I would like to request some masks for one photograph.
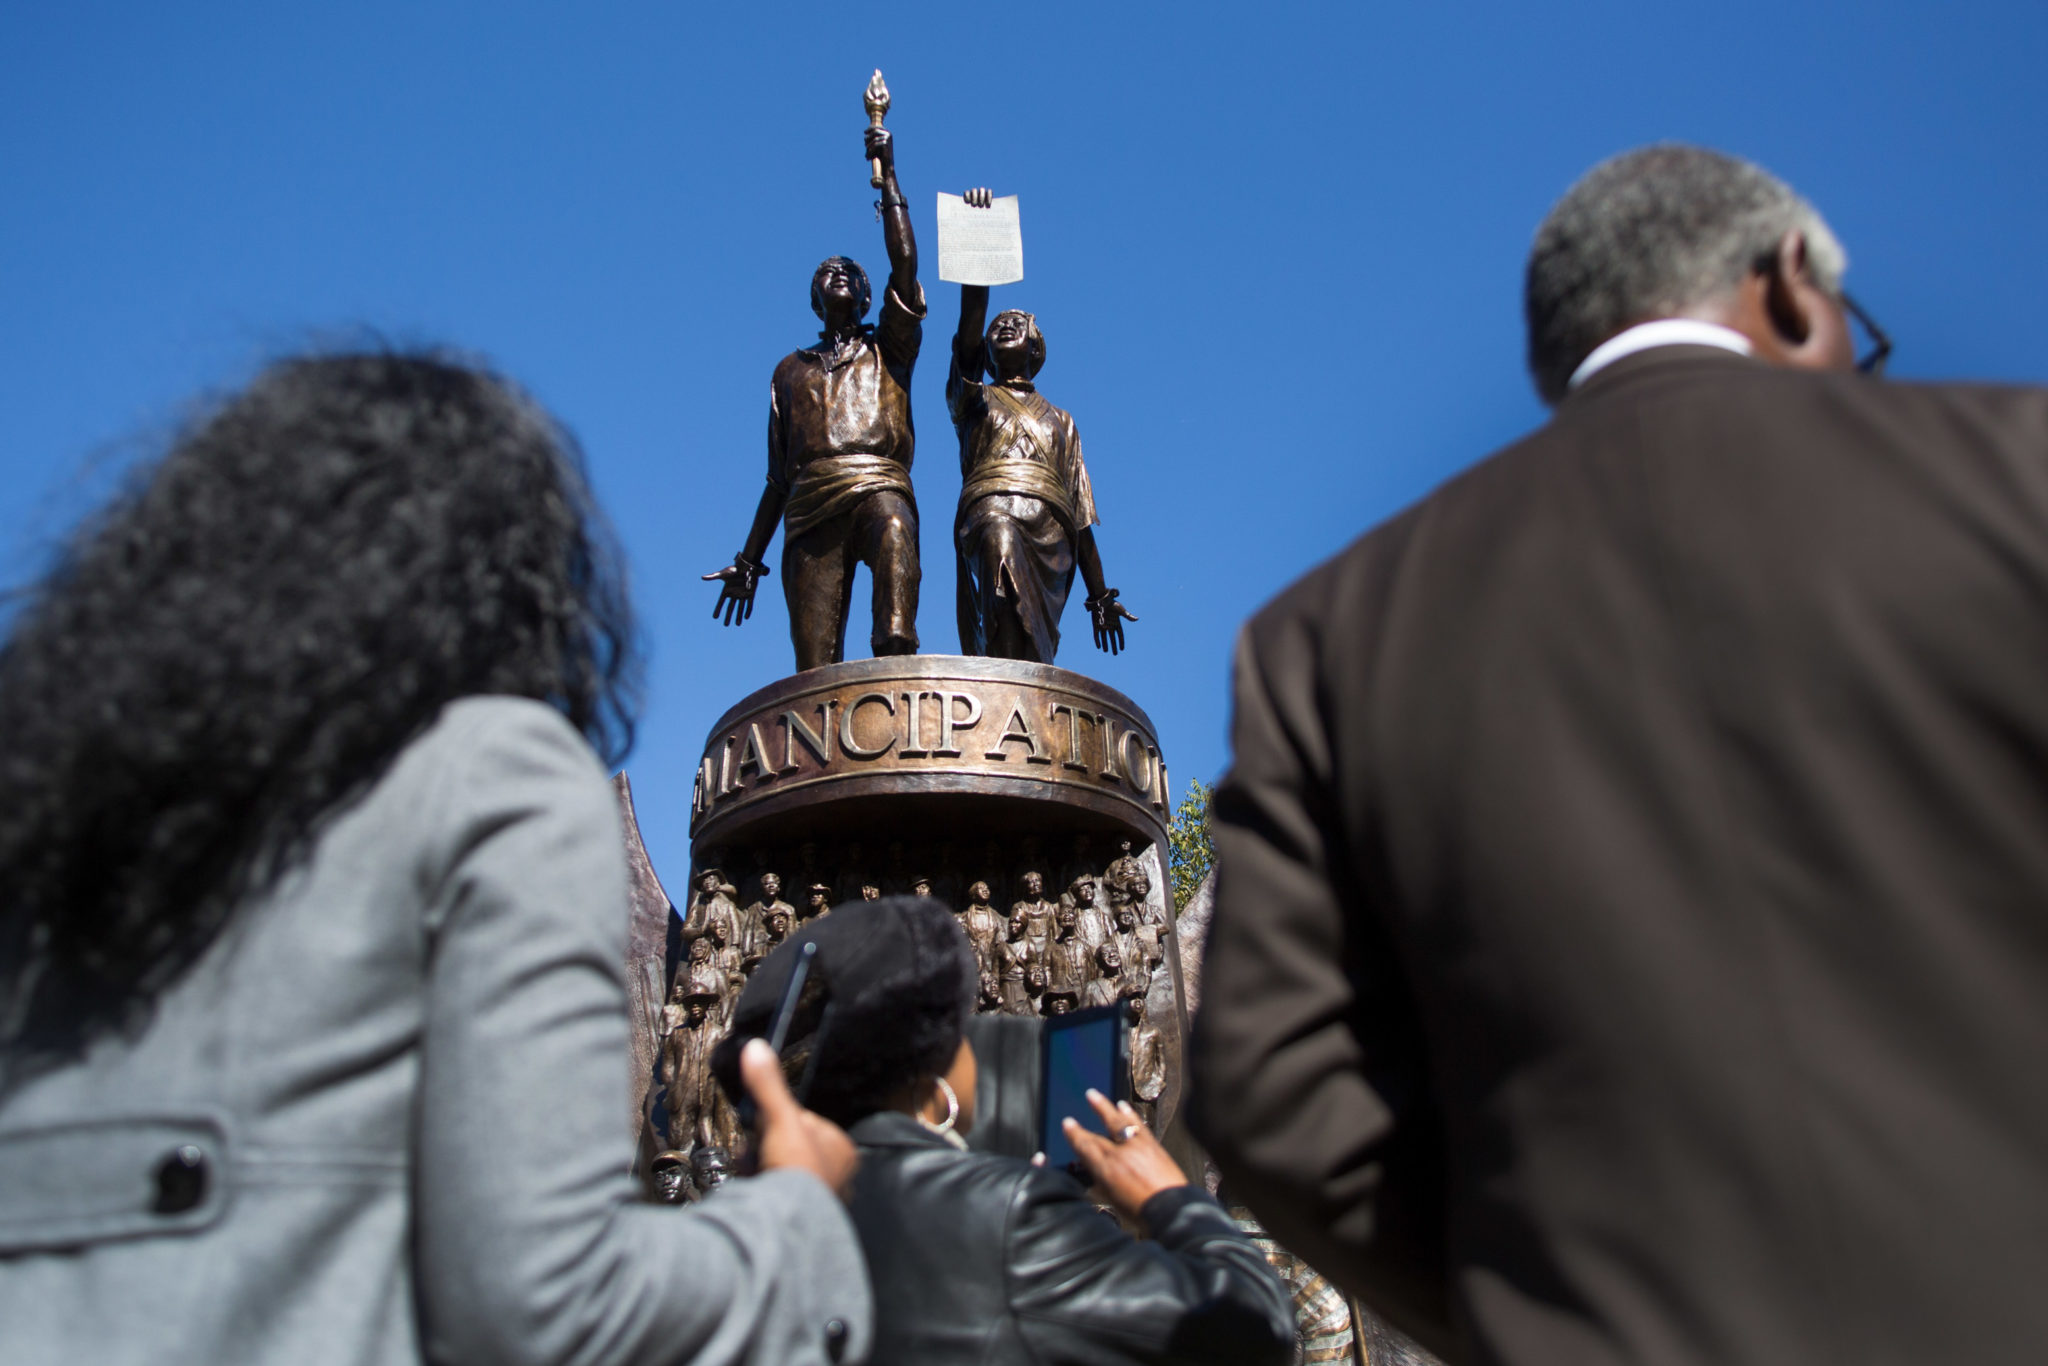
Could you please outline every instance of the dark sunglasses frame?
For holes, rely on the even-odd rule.
[[[1845,291],[1839,291],[1838,296],[1844,308],[1870,337],[1871,349],[1855,363],[1858,371],[1871,376],[1882,376],[1892,349],[1892,342],[1889,336],[1861,306]]]
[[[1875,377],[1882,376],[1893,348],[1892,339],[1861,306],[1844,290],[1837,290],[1835,296],[1852,319],[1867,333],[1871,343],[1870,350],[1855,362],[1855,367],[1859,372]],[[1775,252],[1759,256],[1754,267],[1759,273],[1774,275],[1779,267]]]

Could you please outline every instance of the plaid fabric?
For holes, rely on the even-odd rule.
[[[1270,1238],[1249,1211],[1242,1206],[1231,1206],[1231,1218],[1261,1250],[1289,1289],[1296,1319],[1297,1362],[1307,1366],[1317,1363],[1362,1363],[1349,1302],[1341,1292],[1311,1267]]]

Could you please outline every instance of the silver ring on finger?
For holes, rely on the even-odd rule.
[[[1118,1136],[1118,1142],[1126,1142],[1140,1132],[1142,1126],[1138,1124],[1130,1124],[1120,1130]]]

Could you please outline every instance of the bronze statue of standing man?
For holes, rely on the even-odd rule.
[[[757,581],[770,571],[762,558],[780,520],[785,524],[784,585],[798,670],[842,661],[855,565],[868,564],[873,578],[872,651],[877,656],[917,653],[918,519],[910,477],[914,447],[909,388],[926,313],[911,222],[895,171],[892,139],[876,113],[888,105],[878,72],[867,97],[873,124],[865,131],[865,154],[876,163],[885,246],[891,267],[877,326],[863,324],[872,299],[869,279],[858,264],[842,256],[821,263],[811,282],[811,305],[823,324],[819,342],[785,356],[771,378],[767,482],[743,548],[730,566],[703,577],[723,583],[714,614],[735,625],[750,617]]]
[[[1047,354],[1044,337],[1032,315],[1012,309],[999,314],[983,335],[989,287],[962,284],[960,320],[953,343],[946,397],[960,441],[963,487],[954,529],[958,563],[956,602],[962,654],[1052,663],[1059,645],[1059,622],[1079,563],[1097,647],[1115,655],[1124,645],[1123,621],[1137,621],[1106,585],[1092,529],[1099,519],[1072,416],[1040,396],[1032,383]],[[978,187],[964,196],[970,207],[989,208],[990,191]],[[993,373],[993,383],[981,383],[985,370]]]

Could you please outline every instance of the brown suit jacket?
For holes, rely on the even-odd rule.
[[[1522,1363],[2037,1363],[2048,1359],[2048,394],[2028,390],[1894,384],[1781,370],[1710,349],[1670,347],[1626,358],[1561,403],[1553,419],[1299,581],[1248,625],[1238,651],[1234,767],[1214,800],[1220,879],[1194,1047],[1196,1128],[1235,1191],[1283,1242],[1425,1340],[1460,1359]]]

